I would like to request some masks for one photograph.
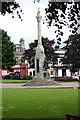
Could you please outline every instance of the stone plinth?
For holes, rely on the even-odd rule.
[[[49,80],[45,78],[43,79],[38,78],[36,79],[35,79],[29,82],[27,82],[22,86],[47,86],[56,85],[60,85],[58,82],[54,81],[49,79]]]

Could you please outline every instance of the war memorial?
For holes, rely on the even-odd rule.
[[[46,57],[44,52],[44,48],[42,44],[41,35],[41,22],[42,16],[40,14],[40,8],[38,8],[36,19],[37,19],[37,23],[38,37],[38,44],[36,48],[35,61],[35,78],[31,81],[24,84],[26,86],[44,86],[55,85],[59,85],[59,83],[50,79],[47,79],[48,73],[48,71],[44,69],[44,67],[45,57]]]

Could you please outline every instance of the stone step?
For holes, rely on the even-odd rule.
[[[45,80],[41,79],[43,80],[39,79],[34,80],[29,82],[27,82],[22,86],[45,86],[56,85],[60,85],[58,82],[49,80]]]

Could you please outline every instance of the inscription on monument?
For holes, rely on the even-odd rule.
[[[37,73],[39,73],[39,59],[36,59],[37,69]]]

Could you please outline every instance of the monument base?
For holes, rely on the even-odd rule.
[[[36,78],[37,79],[33,79],[32,81],[27,82],[22,86],[46,86],[57,85],[61,85],[59,83],[50,79],[49,80],[45,78],[44,79]]]

